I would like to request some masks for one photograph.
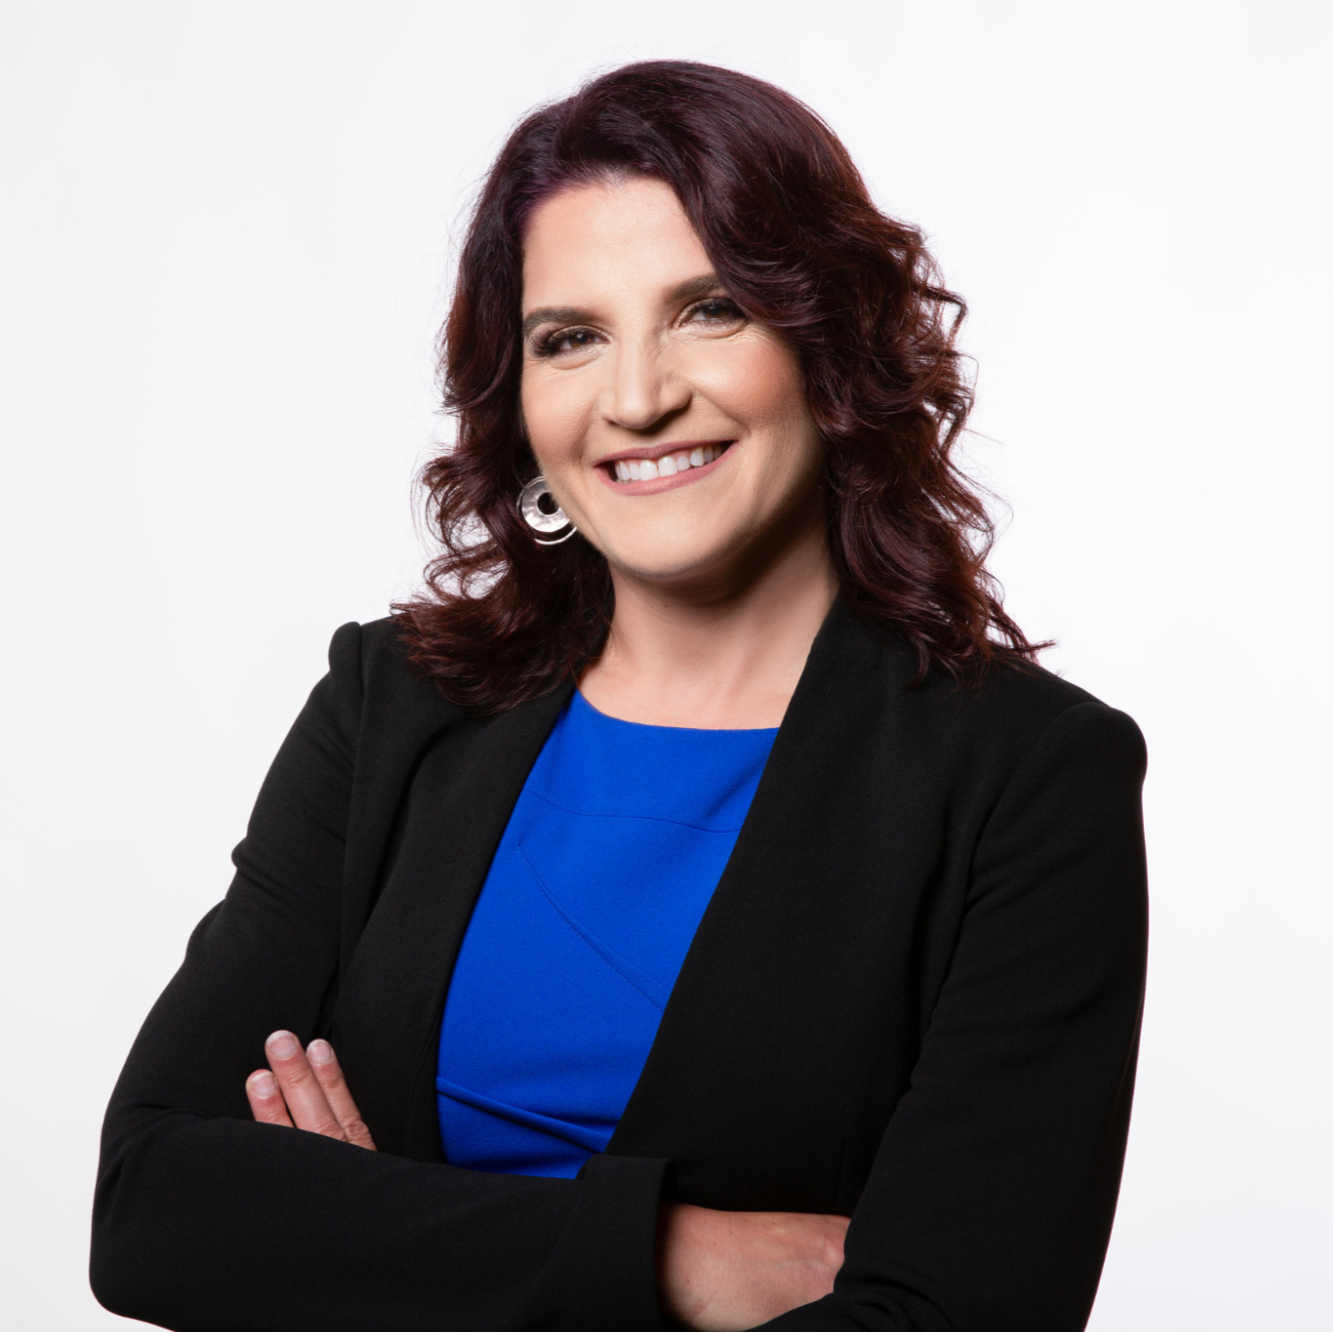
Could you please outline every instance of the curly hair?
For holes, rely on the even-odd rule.
[[[535,545],[515,508],[516,493],[538,470],[524,433],[519,403],[523,230],[536,204],[565,187],[628,174],[660,179],[672,187],[729,294],[750,317],[784,334],[799,353],[810,412],[824,442],[829,545],[845,598],[863,615],[900,632],[916,650],[919,680],[938,670],[960,681],[977,678],[996,660],[1033,661],[1038,650],[1003,610],[997,586],[984,567],[994,532],[980,495],[950,458],[973,401],[955,335],[966,305],[944,287],[919,230],[878,211],[843,144],[811,109],[771,84],[734,71],[692,62],[652,61],[620,67],[530,115],[511,133],[484,182],[464,244],[451,309],[439,343],[444,407],[457,418],[457,441],[422,471],[430,522],[442,551],[427,567],[424,594],[393,608],[413,662],[457,702],[482,713],[497,712],[547,692],[597,658],[605,641],[614,601],[605,557],[580,537],[555,548]]]

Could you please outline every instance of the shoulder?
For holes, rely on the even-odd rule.
[[[413,667],[399,624],[392,616],[365,623],[347,622],[333,633],[328,652],[329,672],[319,686],[327,694],[329,706],[337,712],[345,734],[362,742],[368,730],[375,735],[430,732],[470,714],[444,697],[440,690]]]
[[[977,689],[977,698],[969,703],[965,691],[959,707],[964,712],[974,709],[978,724],[1004,740],[1012,762],[1031,768],[1051,763],[1088,765],[1105,772],[1118,771],[1136,787],[1146,770],[1146,743],[1133,717],[1082,688],[1033,664],[1004,662],[995,665]]]
[[[916,684],[917,658],[911,645],[899,633],[860,621],[844,637],[861,639],[863,660],[875,666],[870,678],[876,706],[895,719],[900,736],[924,755],[927,750],[945,763],[1009,773],[1035,751],[1051,748],[1098,752],[1119,766],[1141,772],[1147,760],[1143,737],[1133,718],[1083,688],[1035,664],[1002,660],[993,663],[979,680],[962,684],[938,672]]]
[[[1089,691],[1035,664],[1002,660],[993,665],[973,691],[966,686],[953,689],[954,707],[963,712],[974,709],[985,725],[1002,728],[1021,741],[1035,741],[1057,724],[1063,727],[1083,726],[1142,737],[1131,716],[1098,698]]]
[[[364,623],[353,621],[345,623],[334,631],[328,653],[330,672],[346,687],[355,682],[359,688],[369,678],[391,682],[397,677],[406,678],[410,673],[406,647],[401,638],[396,621],[391,616]]]

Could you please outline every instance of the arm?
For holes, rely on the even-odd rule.
[[[320,1033],[337,979],[343,848],[360,711],[360,632],[352,625],[334,636],[330,675],[317,686],[270,770],[236,859],[237,874],[225,901],[206,916],[192,937],[184,964],[150,1015],[130,1055],[108,1110],[94,1214],[91,1276],[98,1299],[118,1313],[172,1327],[215,1328],[659,1327],[653,1258],[661,1163],[599,1156],[576,1181],[493,1175],[401,1159],[332,1138],[251,1120],[245,1078],[263,1060],[265,1036],[285,1026],[308,1038]]]
[[[835,1275],[843,1264],[843,1245],[849,1219],[834,1215],[784,1212],[738,1212],[675,1203],[663,1205],[659,1223],[659,1284],[663,1308],[681,1327],[698,1330],[732,1330],[749,1328],[833,1292]]]
[[[893,1113],[846,1237],[846,1259],[830,1295],[771,1320],[773,1329],[1009,1328],[1082,1329],[1092,1305],[1113,1217],[1128,1122],[1141,1007],[1146,941],[1146,884],[1140,804],[1144,759],[1142,740],[1130,718],[1091,701],[1058,716],[1014,773],[977,842],[967,904],[953,960],[931,1016],[910,1087]]]
[[[698,1330],[746,1328],[832,1292],[835,1272],[842,1266],[846,1217],[776,1212],[734,1212],[676,1203],[661,1205],[658,1224],[658,1279],[662,1306],[680,1326]],[[375,1145],[329,1043],[317,1038],[304,1052],[293,1033],[280,1030],[266,1043],[270,1067],[255,1071],[245,1087],[256,1122],[305,1130],[375,1151]]]

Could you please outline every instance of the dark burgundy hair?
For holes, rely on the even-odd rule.
[[[580,536],[556,547],[537,546],[515,509],[517,491],[538,471],[522,428],[519,403],[522,240],[533,206],[563,187],[625,173],[659,178],[673,187],[728,293],[750,317],[783,333],[800,353],[811,414],[825,442],[829,543],[846,598],[865,615],[904,634],[916,650],[921,678],[934,669],[965,680],[1000,658],[1032,661],[1037,650],[1005,612],[983,563],[994,535],[983,502],[949,458],[973,400],[954,338],[965,304],[943,287],[919,230],[880,213],[840,140],[808,107],[767,82],[725,69],[690,62],[658,61],[628,65],[591,81],[571,97],[530,114],[511,134],[485,180],[461,255],[453,302],[440,342],[444,405],[457,419],[457,443],[423,469],[430,519],[443,551],[428,567],[426,595],[394,607],[413,661],[459,703],[493,713],[546,692],[598,656],[611,618],[612,590],[606,559]]]

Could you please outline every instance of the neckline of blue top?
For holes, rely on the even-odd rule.
[[[695,728],[643,723],[617,718],[600,710],[587,699],[579,689],[575,689],[571,702],[572,707],[584,710],[599,720],[619,726],[659,732],[677,732],[692,735],[708,735],[757,737],[762,735],[776,736],[779,727],[761,728]]]

